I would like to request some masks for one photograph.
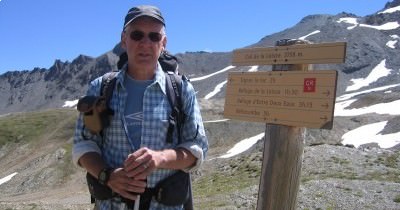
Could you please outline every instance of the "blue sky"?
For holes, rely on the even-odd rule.
[[[369,15],[383,9],[384,5],[392,0],[288,0],[284,1],[254,0],[241,1],[229,0],[161,0],[157,1],[147,0],[138,0],[134,1],[120,0],[114,1],[96,0],[0,0],[0,75],[6,71],[23,70],[31,70],[36,67],[45,68],[51,67],[56,59],[63,61],[71,61],[80,54],[96,57],[112,49],[119,41],[124,17],[129,9],[133,6],[141,4],[150,4],[158,6],[161,10],[166,20],[168,41],[167,47],[172,53],[200,51],[226,52],[255,43],[265,36],[292,27],[307,15],[316,14],[336,14],[344,11],[361,16]]]

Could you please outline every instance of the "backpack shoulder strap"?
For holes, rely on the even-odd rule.
[[[166,138],[167,143],[172,143],[172,138],[175,127],[177,128],[178,138],[179,144],[181,141],[181,127],[184,121],[185,117],[184,113],[182,110],[182,99],[181,95],[182,91],[182,84],[181,86],[182,81],[185,77],[181,75],[179,75],[173,72],[165,72],[166,76],[166,90],[168,99],[172,110],[168,120],[169,121],[169,125],[167,135],[167,140]]]
[[[114,71],[110,72],[109,72],[104,75],[103,74],[101,85],[100,96],[103,97],[104,97],[107,107],[108,111],[114,112],[110,109],[110,108],[109,104],[112,96],[116,81],[116,76],[118,72]]]
[[[103,128],[108,127],[110,122],[109,120],[109,116],[113,116],[115,111],[110,108],[110,103],[115,85],[116,83],[116,76],[118,72],[114,71],[104,74],[101,83],[100,97],[103,101],[104,104],[105,102],[106,109],[104,112],[100,113],[101,117],[100,118],[102,122]],[[100,134],[103,138],[103,130],[101,130]],[[101,147],[103,144],[103,142],[101,142]]]
[[[176,73],[172,72],[166,72],[166,90],[167,94],[172,110],[172,111],[169,117],[169,125],[167,135],[167,142],[172,144],[172,140],[173,132],[175,127],[177,128],[178,138],[178,144],[182,142],[181,132],[181,128],[184,122],[186,116],[185,115],[182,108],[183,104],[182,103],[182,80],[188,80],[184,75],[180,75]],[[189,210],[193,210],[193,204],[192,185],[190,177],[190,174],[188,174],[189,178],[189,182],[188,185],[189,189],[189,193],[187,201],[185,201],[184,205],[184,209]]]

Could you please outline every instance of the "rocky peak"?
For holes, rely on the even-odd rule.
[[[386,3],[385,7],[383,8],[387,9],[398,6],[400,6],[400,0],[394,0],[391,2]]]
[[[94,60],[94,58],[92,58],[92,57],[80,54],[78,57],[73,60],[71,64],[73,65],[77,65],[84,64],[90,61]]]

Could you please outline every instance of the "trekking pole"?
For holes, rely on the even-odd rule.
[[[138,195],[136,201],[135,199],[134,210],[139,210],[140,202],[140,195]]]

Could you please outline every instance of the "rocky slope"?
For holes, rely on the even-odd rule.
[[[0,209],[91,209],[87,188],[85,184],[84,171],[71,164],[71,134],[74,128],[75,110],[64,109],[39,112],[14,114],[0,118],[0,125],[11,124],[10,127],[0,130],[1,135],[8,134],[9,142],[0,148],[0,178],[18,172],[11,180],[0,185]],[[325,144],[312,144],[307,137],[307,145],[304,150],[300,189],[298,196],[298,209],[400,209],[400,151],[394,150],[382,149],[372,144],[357,148]],[[222,123],[212,122],[205,124],[208,135],[211,140],[209,154],[205,163],[201,169],[193,173],[195,204],[196,209],[255,209],[257,201],[258,187],[260,176],[263,145],[262,139],[247,151],[231,158],[219,158],[237,142],[244,138],[264,132],[264,126],[256,123],[248,123],[244,126],[244,122],[234,121],[226,121]],[[34,134],[25,131],[26,127],[34,127],[33,123],[37,125],[38,132]],[[204,115],[207,122],[214,113],[205,110]],[[230,130],[230,135],[223,134],[222,130]]]

